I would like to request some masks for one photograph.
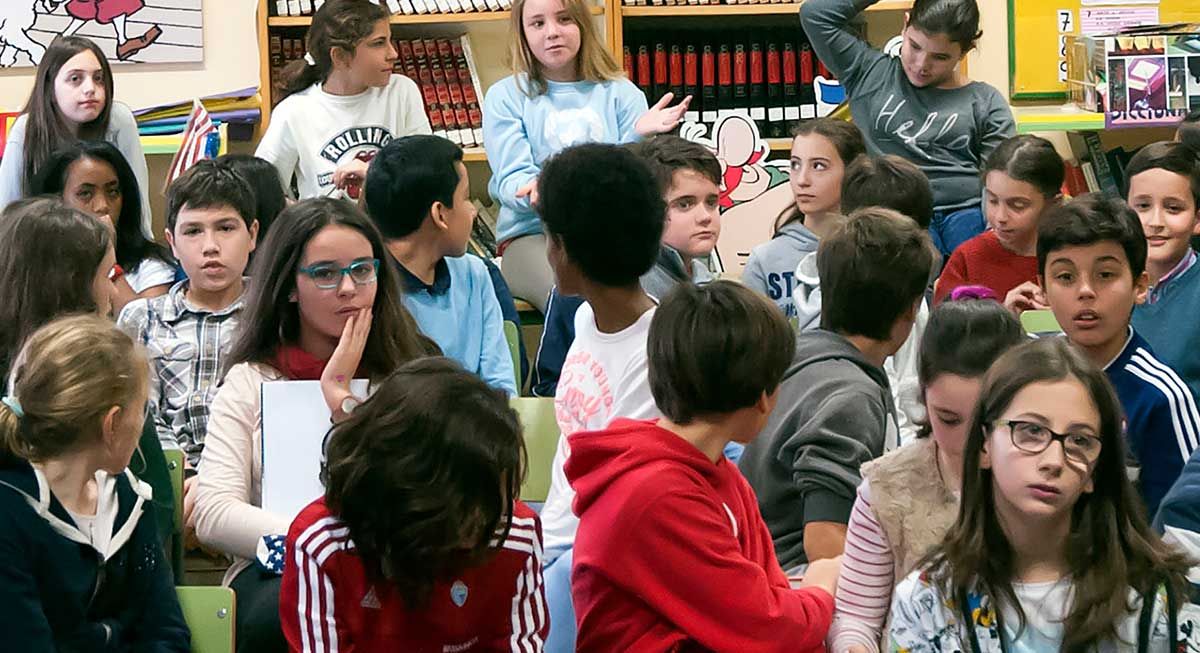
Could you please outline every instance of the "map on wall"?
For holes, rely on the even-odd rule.
[[[0,68],[36,67],[50,42],[58,35],[74,35],[86,37],[96,42],[112,63],[187,63],[203,61],[202,0],[0,0]]]

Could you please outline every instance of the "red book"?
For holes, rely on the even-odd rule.
[[[688,110],[685,114],[685,120],[693,122],[700,122],[700,110],[702,99],[700,95],[699,60],[699,54],[694,44],[687,44],[683,57],[684,79],[684,95],[693,97]]]
[[[469,115],[466,105],[462,103],[458,103],[453,107],[456,122],[459,129],[461,145],[465,147],[473,147],[477,145],[474,138]]]
[[[684,76],[683,55],[681,47],[678,43],[671,43],[669,50],[668,58],[669,66],[669,83],[670,91],[674,96],[673,102],[678,102],[682,100],[684,96]]]
[[[654,44],[653,61],[652,96],[651,105],[655,102],[669,91],[669,64],[667,51],[664,43],[660,40]]]
[[[751,119],[757,123],[761,135],[766,133],[767,105],[765,82],[765,69],[764,54],[761,41],[756,40],[751,43],[748,61],[749,89],[749,112]]]
[[[811,48],[810,43],[802,43],[800,55],[800,70],[799,74],[800,86],[798,90],[801,107],[801,119],[808,119],[816,117],[816,107],[815,76],[817,60]]]
[[[636,71],[632,51],[629,44],[623,44],[623,65],[627,78],[631,80],[636,80]]]
[[[454,110],[448,105],[440,105],[439,109],[442,116],[442,120],[445,125],[447,136],[451,141],[459,145],[462,145],[460,129]]]
[[[778,43],[773,40],[768,42],[767,49],[766,64],[768,120],[768,133],[770,137],[785,137],[787,133],[784,115],[782,67],[781,55]]]
[[[817,63],[819,70],[821,76],[828,80],[836,79],[832,73],[826,66],[823,61],[818,60]]]
[[[733,110],[733,76],[732,72],[733,60],[731,49],[728,43],[723,42],[718,46],[717,59],[717,91],[718,113],[721,117]]]
[[[748,54],[745,44],[741,42],[736,42],[733,47],[733,106],[736,112],[749,116],[749,97]]]
[[[648,103],[652,103],[652,85],[651,60],[648,46],[644,44],[638,45],[637,64],[637,73],[636,84],[642,91],[646,95]]]
[[[785,131],[790,134],[800,119],[800,101],[798,93],[797,74],[798,65],[794,41],[785,41],[783,47],[782,57],[783,99]]]
[[[702,47],[701,62],[701,93],[702,97],[701,110],[701,121],[705,123],[713,123],[717,120],[718,114],[717,89],[716,82],[717,75],[716,70],[717,66],[715,52],[711,43],[705,43]]]

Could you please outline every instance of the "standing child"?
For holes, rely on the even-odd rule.
[[[283,211],[255,263],[240,330],[225,362],[228,371],[212,403],[196,489],[195,522],[199,542],[235,559],[223,581],[238,593],[237,627],[239,652],[267,653],[286,649],[279,625],[279,575],[252,565],[263,537],[286,535],[290,519],[262,509],[261,388],[263,382],[279,380],[319,380],[349,323],[365,320],[369,327],[358,375],[377,381],[407,362],[436,350],[419,332],[402,304],[397,276],[378,231],[365,215],[348,202],[326,198],[303,201]]]
[[[1189,239],[1200,235],[1200,153],[1179,142],[1162,142],[1145,146],[1135,155],[1126,168],[1128,178],[1127,201],[1139,216],[1147,241],[1147,268],[1149,284],[1146,301],[1134,308],[1132,324],[1154,349],[1166,364],[1176,371],[1188,386],[1194,399],[1200,402],[1200,359],[1195,348],[1200,341],[1200,320],[1195,319],[1200,303],[1200,267],[1196,266],[1197,254],[1189,245]]]
[[[963,471],[961,508],[946,537],[896,589],[891,611],[890,650],[999,652],[1004,651],[1169,651],[1194,649],[1200,641],[1200,622],[1178,609],[1185,599],[1187,559],[1152,532],[1126,475],[1121,406],[1103,372],[1082,353],[1059,337],[1030,342],[1002,356],[987,374],[967,435]]]
[[[553,279],[545,258],[546,240],[536,212],[539,201],[537,179],[546,160],[564,147],[585,142],[623,143],[674,129],[688,106],[689,97],[674,107],[666,108],[673,97],[669,92],[649,111],[644,94],[624,74],[597,36],[588,3],[583,0],[515,0],[512,10],[510,53],[513,73],[488,89],[484,105],[484,139],[493,175],[489,184],[489,194],[500,206],[496,235],[503,254],[501,266],[514,295],[526,300],[544,314]]]
[[[953,252],[935,286],[934,300],[936,304],[947,298],[955,288],[967,285],[986,286],[1017,314],[1026,309],[1046,309],[1037,287],[1037,225],[1042,215],[1061,201],[1061,188],[1065,174],[1064,163],[1050,142],[1032,135],[1020,135],[1005,141],[989,155],[984,169],[986,213],[990,230],[973,238]]]
[[[615,420],[607,429],[570,435],[571,455],[564,470],[578,492],[576,503],[580,516],[573,580],[574,595],[579,611],[579,652],[696,650],[773,652],[821,650],[832,612],[832,593],[837,584],[836,559],[813,563],[798,589],[792,589],[775,556],[770,534],[759,513],[753,490],[722,451],[731,442],[745,443],[754,439],[767,421],[796,340],[784,317],[764,298],[733,282],[720,281],[701,287],[683,284],[666,298],[651,322],[648,345],[650,388],[665,417],[656,421]]]
[[[971,299],[944,303],[933,311],[920,342],[919,376],[926,415],[918,440],[865,465],[848,526],[833,624],[828,641],[833,653],[877,653],[886,634],[885,621],[896,579],[903,579],[946,533],[957,515],[964,444],[984,373],[1003,352],[1027,339],[1018,321],[997,301]]]
[[[104,141],[82,141],[72,143],[57,151],[47,160],[32,182],[32,195],[60,195],[66,204],[84,211],[111,225],[115,232],[115,245],[120,274],[114,278],[118,292],[114,299],[114,311],[119,312],[128,303],[139,298],[155,297],[165,294],[175,280],[176,270],[167,251],[140,229],[143,222],[140,190],[129,165],[118,149]]]
[[[664,226],[665,202],[647,165],[626,148],[604,144],[587,144],[570,147],[548,161],[538,181],[542,201],[540,207],[548,244],[546,254],[561,292],[585,299],[575,315],[575,339],[568,350],[555,397],[556,416],[561,435],[552,464],[551,487],[541,514],[545,532],[547,598],[552,627],[546,650],[555,652],[575,650],[575,621],[570,592],[571,553],[579,520],[573,510],[575,494],[563,471],[570,452],[568,437],[577,432],[602,429],[619,416],[642,420],[658,416],[647,378],[647,334],[656,303],[640,286],[640,278],[651,268],[658,253]]]
[[[795,132],[791,149],[789,176],[794,202],[770,242],[755,246],[740,277],[744,284],[772,299],[788,319],[797,318],[797,308],[793,298],[796,270],[805,255],[816,252],[819,239],[831,229],[841,211],[842,185],[847,168],[867,150],[862,133],[853,123],[831,118],[821,118],[801,123]]]
[[[55,151],[77,140],[102,140],[112,143],[122,154],[133,171],[139,191],[141,223],[137,226],[145,236],[151,237],[151,212],[149,200],[148,171],[135,119],[128,106],[116,102],[112,73],[105,55],[95,43],[87,38],[64,36],[54,39],[38,66],[33,89],[23,112],[16,120],[7,135],[4,157],[0,161],[0,208],[30,192],[33,179]]]
[[[465,254],[477,212],[469,197],[470,183],[461,148],[445,138],[429,135],[413,135],[394,140],[384,147],[371,165],[365,185],[365,209],[384,237],[390,256],[396,262],[404,292],[403,301],[424,334],[436,341],[444,354],[492,386],[513,395],[517,394],[512,357],[504,332],[503,315],[488,271],[481,258]]]
[[[393,139],[412,134],[432,134],[420,92],[414,80],[391,72],[398,55],[392,42],[387,5],[363,0],[328,0],[316,12],[306,35],[306,56],[290,64],[283,72],[282,100],[276,107],[255,155],[274,164],[284,186],[290,188],[294,179],[299,199],[329,196],[340,190],[356,198],[369,163],[377,151]]]
[[[10,646],[21,651],[189,651],[189,636],[177,600],[171,571],[158,538],[151,488],[127,470],[142,430],[147,392],[147,363],[144,353],[106,318],[93,315],[79,315],[54,321],[35,332],[23,349],[23,363],[15,370],[13,386],[0,405],[0,551],[0,602],[5,606],[0,621]]]
[[[536,513],[518,500],[525,460],[521,426],[504,393],[494,390],[447,358],[432,358],[411,362],[383,380],[372,396],[338,422],[328,436],[322,476],[326,494],[301,511],[289,529],[280,608],[284,633],[293,651],[328,653],[336,651],[538,651],[548,629],[541,579],[540,530]],[[365,338],[343,341],[330,364],[352,375],[358,364]],[[326,399],[336,416],[349,395],[339,384],[323,383]],[[332,595],[322,587],[337,587]]]
[[[860,466],[899,445],[894,403],[884,362],[908,340],[925,293],[935,256],[926,231],[911,219],[887,208],[860,208],[822,240],[816,256],[822,284],[821,328],[799,334],[794,355],[779,389],[779,400],[761,436],[747,446],[739,465],[758,497],[759,505],[774,540],[776,554],[785,570],[795,571],[812,561],[841,556],[855,492],[861,481]]]
[[[1038,232],[1039,282],[1049,305],[1067,338],[1107,373],[1124,409],[1124,430],[1128,448],[1139,463],[1138,484],[1149,515],[1154,515],[1161,498],[1178,478],[1184,464],[1200,443],[1200,412],[1188,388],[1175,371],[1158,359],[1152,348],[1131,325],[1131,312],[1147,295],[1147,241],[1137,214],[1121,201],[1090,194],[1075,199],[1043,216]]]
[[[1005,139],[1015,134],[1015,125],[1008,103],[1001,93],[988,84],[968,81],[956,68],[978,40],[980,16],[975,0],[916,0],[907,16],[901,56],[894,58],[875,49],[859,38],[850,21],[879,0],[810,0],[801,7],[802,24],[818,56],[838,78],[847,91],[855,123],[862,126],[869,151],[875,154],[896,154],[915,162],[928,176],[933,189],[935,212],[929,231],[944,260],[962,243],[984,231],[980,173],[987,156]]]

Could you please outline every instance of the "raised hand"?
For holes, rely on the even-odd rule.
[[[371,328],[372,317],[371,308],[364,308],[353,314],[347,320],[335,351],[326,365],[320,380],[323,396],[336,422],[346,417],[341,408],[345,399],[354,396],[350,389],[350,384],[359,366]]]
[[[1004,306],[1010,310],[1013,314],[1019,317],[1022,312],[1028,310],[1044,310],[1050,308],[1041,289],[1035,282],[1025,282],[1009,291],[1004,301]]]
[[[639,118],[635,126],[636,133],[642,137],[673,131],[682,119],[690,103],[692,96],[687,96],[677,105],[673,107],[668,106],[674,98],[673,93],[668,92]]]

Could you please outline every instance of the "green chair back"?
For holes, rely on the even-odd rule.
[[[1051,310],[1042,310],[1026,310],[1020,314],[1020,321],[1025,331],[1032,335],[1041,335],[1062,333],[1062,329]]]
[[[233,653],[235,637],[235,596],[232,589],[219,586],[186,586],[176,588],[177,594],[184,618],[191,632],[191,653]]]
[[[509,348],[513,366],[515,386],[518,396],[521,392],[522,388],[521,380],[520,341],[520,328],[516,323],[509,321],[504,321],[503,326],[506,339]]]
[[[511,406],[519,415],[523,429],[528,459],[528,467],[525,480],[521,490],[521,500],[529,502],[545,502],[550,486],[552,464],[560,435],[555,416],[554,402],[553,398],[529,397],[515,397],[511,399]]]
[[[174,503],[171,543],[170,551],[172,567],[176,584],[181,584],[183,580],[184,569],[183,556],[183,532],[184,528],[183,507],[184,457],[183,451],[176,449],[163,450],[173,495]]]

